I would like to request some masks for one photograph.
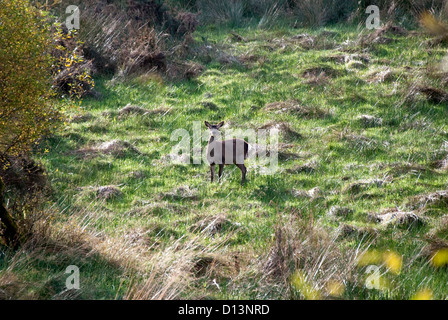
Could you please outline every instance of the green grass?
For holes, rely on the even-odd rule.
[[[338,45],[347,40],[356,40],[360,33],[355,27],[337,26],[324,28],[337,33],[329,37],[320,36],[322,29],[304,30],[281,27],[265,30],[248,27],[233,30],[208,26],[195,32],[196,46],[211,44],[234,56],[255,55],[258,60],[249,65],[224,65],[215,59],[205,60],[200,54],[190,59],[205,64],[206,70],[196,80],[172,82],[141,78],[119,83],[107,78],[96,78],[96,87],[104,96],[102,100],[84,99],[81,110],[94,116],[88,121],[69,124],[42,146],[50,151],[37,156],[47,170],[58,208],[65,209],[59,218],[62,222],[71,215],[82,225],[80,209],[93,207],[98,216],[91,219],[87,227],[95,233],[118,239],[138,231],[144,231],[145,244],[151,252],[167,247],[175,240],[186,241],[193,238],[204,248],[218,244],[221,257],[239,256],[247,272],[235,277],[224,271],[217,278],[221,291],[211,284],[213,278],[198,277],[182,297],[243,298],[277,298],[282,296],[258,286],[248,270],[255,270],[256,260],[268,253],[274,238],[279,215],[286,217],[297,211],[304,220],[313,217],[315,223],[331,233],[342,224],[373,228],[380,234],[370,247],[382,250],[392,250],[403,256],[403,269],[399,275],[386,274],[391,280],[391,289],[383,292],[348,283],[343,299],[406,299],[422,288],[429,287],[437,299],[445,299],[448,288],[447,270],[431,268],[427,260],[415,257],[427,243],[424,237],[447,211],[446,204],[432,211],[428,225],[411,230],[382,226],[367,220],[367,213],[393,207],[403,207],[411,197],[428,192],[447,189],[447,171],[395,172],[392,163],[411,163],[429,168],[446,140],[448,107],[427,102],[423,97],[405,101],[410,85],[416,81],[440,87],[438,80],[427,76],[424,68],[437,64],[446,52],[441,46],[429,49],[422,45],[424,36],[396,37],[392,44],[360,47],[355,44],[338,50]],[[292,151],[299,154],[299,160],[279,161],[279,172],[270,176],[258,174],[249,160],[248,182],[243,187],[239,185],[240,173],[231,166],[225,167],[222,183],[210,183],[208,165],[175,165],[160,160],[176,143],[169,140],[174,129],[182,128],[192,133],[193,121],[228,121],[232,129],[256,128],[268,122],[287,122],[302,138],[281,137],[280,142],[294,144]],[[115,298],[125,294],[125,286],[118,288],[125,271],[102,263],[102,257],[91,257],[82,276],[88,289],[83,293],[86,298]],[[143,154],[105,155],[90,157],[75,156],[71,151],[114,139],[126,140],[139,149]],[[266,112],[265,104],[296,99],[302,105],[329,111],[326,117],[301,116],[293,113]],[[347,69],[345,65],[325,58],[350,52],[361,53],[364,49],[370,60],[365,69]],[[166,115],[131,116],[118,120],[117,111],[130,102],[151,110],[164,107],[171,110]],[[223,216],[231,223],[213,236],[193,230],[193,226],[205,218]],[[31,270],[17,271],[26,279],[47,279],[63,267],[48,261],[34,264],[37,275]],[[119,198],[98,204],[94,193],[82,187],[118,185],[123,193]],[[303,76],[305,70],[316,66],[335,69],[338,75],[318,84],[309,84]],[[344,192],[344,187],[362,179],[386,179],[386,185],[363,188],[357,193]],[[302,32],[318,37],[317,49],[306,49],[287,39]],[[397,71],[398,78],[382,83],[368,82],[370,73],[387,67]],[[354,212],[345,219],[333,220],[326,215],[332,205],[350,207]],[[164,194],[186,185],[196,193],[193,199],[163,198]],[[316,186],[323,191],[323,197],[312,200],[294,196],[291,189],[308,190]],[[316,171],[291,174],[286,170],[309,161],[315,161]],[[336,241],[341,250],[357,249],[361,240],[348,237]],[[380,125],[364,127],[358,119],[364,113],[383,119]],[[229,31],[235,31],[250,41],[234,42]],[[214,102],[220,109],[210,110],[200,104],[204,101]],[[136,178],[130,173],[141,171],[145,177]],[[360,277],[364,277],[365,268],[358,268]],[[415,126],[416,121],[425,123],[424,127]],[[370,140],[359,140],[360,135]],[[102,115],[107,110],[111,116]]]

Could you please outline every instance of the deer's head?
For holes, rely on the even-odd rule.
[[[219,130],[224,124],[224,122],[223,121],[218,124],[214,125],[210,124],[209,122],[205,121],[205,126],[210,130],[210,134],[211,136],[215,136],[219,135]]]

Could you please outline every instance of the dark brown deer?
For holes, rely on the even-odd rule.
[[[218,180],[220,180],[223,172],[224,165],[234,164],[241,170],[242,176],[241,184],[244,185],[247,170],[244,164],[244,160],[248,157],[249,145],[245,140],[235,138],[228,140],[218,141],[216,137],[220,135],[219,129],[223,126],[224,122],[221,122],[216,125],[212,125],[205,120],[205,125],[210,131],[210,138],[207,147],[207,159],[210,165],[211,177],[211,183],[214,180],[215,168],[216,163],[219,167]]]

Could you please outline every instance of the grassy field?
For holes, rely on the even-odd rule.
[[[147,75],[124,81],[102,78],[95,79],[101,99],[87,98],[61,132],[44,143],[38,157],[47,170],[56,202],[49,207],[51,226],[42,227],[40,244],[0,260],[0,272],[8,272],[17,293],[24,297],[53,298],[69,296],[89,299],[154,298],[266,299],[332,298],[355,299],[408,299],[417,295],[445,300],[448,292],[448,276],[445,265],[446,245],[448,239],[447,194],[447,166],[442,160],[448,155],[447,106],[434,88],[447,89],[440,63],[447,51],[440,45],[429,46],[425,35],[418,32],[403,34],[391,29],[373,36],[366,30],[344,25],[310,30],[279,26],[271,29],[248,27],[237,29],[209,26],[196,31],[190,61],[204,66],[204,71],[196,79],[170,82],[157,75]],[[248,160],[248,182],[240,187],[240,171],[234,166],[225,167],[223,181],[210,183],[208,164],[173,164],[168,156],[175,142],[170,140],[173,130],[180,128],[193,132],[193,121],[225,122],[227,128],[241,129],[277,126],[280,130],[279,170],[273,175],[260,175],[253,160]],[[67,265],[77,265],[80,269],[81,291],[64,291]],[[381,276],[377,288],[366,287],[371,265],[376,265]],[[128,115],[120,109],[129,104],[141,107]],[[239,42],[232,31],[245,38]],[[204,131],[203,148],[207,141],[206,127]]]

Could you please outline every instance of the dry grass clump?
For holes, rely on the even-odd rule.
[[[19,297],[25,297],[31,300],[32,296],[27,293],[27,286],[28,284],[18,278],[14,273],[10,271],[5,271],[0,276],[0,300],[13,300]]]
[[[286,37],[276,38],[269,40],[269,45],[265,46],[266,49],[271,50],[279,49],[282,52],[290,50],[295,50],[299,49],[304,50],[327,50],[332,49],[336,46],[336,42],[331,38],[324,36],[326,35],[313,36],[306,33],[302,33],[290,37]]]
[[[219,63],[225,66],[237,65],[241,65],[241,64],[237,57],[227,53],[221,52],[218,57],[217,60]]]
[[[317,170],[317,166],[318,166],[316,161],[310,161],[303,164],[297,164],[293,166],[293,167],[286,170],[286,172],[293,174],[306,173],[313,173]]]
[[[299,133],[292,129],[288,123],[284,122],[277,122],[273,121],[265,124],[259,127],[258,129],[267,129],[269,130],[274,129],[278,130],[281,135],[286,139],[292,139],[290,140],[300,139],[304,137]]]
[[[361,150],[374,150],[378,148],[379,147],[379,143],[375,140],[371,138],[361,135],[354,133],[342,133],[342,140],[346,141],[350,146],[356,149]]]
[[[445,214],[438,219],[437,218],[437,223],[433,225],[433,226],[428,233],[428,236],[432,238],[436,238],[440,237],[445,239],[446,241],[448,234],[448,215],[446,214]]]
[[[86,113],[82,113],[76,114],[70,117],[69,120],[70,123],[81,123],[90,121],[95,117],[90,113],[84,112]]]
[[[108,185],[104,186],[98,186],[100,187],[92,186],[78,187],[77,190],[80,191],[80,195],[83,196],[89,196],[87,197],[93,196],[97,199],[100,200],[107,201],[119,198],[122,196],[122,192],[119,186],[113,185]]]
[[[347,146],[348,146],[359,151],[375,151],[383,147],[387,149],[391,144],[387,141],[378,141],[377,139],[366,136],[364,132],[360,134],[352,131],[347,127],[343,128],[345,129],[340,130],[336,130],[331,134],[330,138],[345,142]]]
[[[252,67],[254,64],[259,63],[264,63],[266,60],[266,58],[255,54],[248,54],[239,55],[237,58],[239,62],[243,65],[248,68]]]
[[[346,218],[352,214],[353,214],[353,210],[349,208],[345,207],[337,206],[333,206],[329,209],[328,214],[329,216],[333,218]]]
[[[363,126],[367,128],[370,127],[382,126],[383,119],[379,117],[377,117],[370,115],[364,114],[359,116],[358,115],[358,119]]]
[[[389,44],[395,41],[390,36],[408,36],[408,31],[401,26],[395,25],[391,22],[389,22],[382,27],[367,35],[360,36],[358,41],[363,44]]]
[[[202,106],[210,110],[214,110],[214,111],[219,109],[219,108],[215,103],[208,101],[204,101],[200,103]]]
[[[223,215],[219,215],[215,216],[206,217],[195,224],[189,229],[193,232],[198,231],[201,233],[204,233],[212,237],[219,233],[224,229],[233,228],[238,226],[229,220]]]
[[[117,119],[122,119],[132,115],[140,115],[144,116],[149,115],[164,115],[170,112],[172,110],[163,106],[162,106],[155,109],[147,109],[142,107],[138,105],[134,105],[130,103],[127,104],[127,105],[118,111],[118,114]]]
[[[291,192],[293,196],[300,198],[309,198],[313,200],[318,198],[322,198],[323,196],[323,191],[318,187],[314,187],[313,189],[307,190],[293,189]]]
[[[193,262],[192,271],[195,277],[199,278],[200,277],[212,278],[215,279],[214,283],[219,289],[219,285],[216,281],[216,278],[222,278],[226,276],[229,272],[234,273],[233,271],[234,267],[232,261],[229,261],[228,257],[223,256],[216,254],[209,254],[205,255],[199,255],[193,258]]]
[[[385,68],[385,69],[377,71],[373,71],[368,74],[367,77],[367,82],[371,83],[375,83],[390,82],[394,81],[399,77],[399,73],[395,70],[393,70],[389,68]]]
[[[124,107],[118,111],[118,118],[121,118],[130,115],[142,115],[146,114],[150,112],[150,110],[143,108],[137,105],[133,105],[129,103]]]
[[[164,214],[168,211],[173,212],[179,214],[185,213],[185,207],[182,205],[168,202],[168,201],[155,202],[148,200],[138,200],[133,206],[130,210],[126,212],[126,215],[133,217],[144,217],[149,216],[160,215]]]
[[[385,169],[387,170],[387,174],[391,174],[393,176],[399,176],[405,174],[414,174],[423,173],[430,170],[426,167],[422,165],[413,163],[405,162],[398,162],[394,163],[378,163],[377,168],[381,169]]]
[[[240,35],[235,32],[231,31],[233,32],[230,33],[232,37],[233,40],[234,38],[234,41],[239,42],[247,42],[247,39]]]
[[[305,79],[307,79],[307,84],[318,85],[324,84],[328,82],[332,79],[341,75],[340,71],[327,66],[318,66],[316,67],[307,68],[307,69],[303,71],[302,76]]]
[[[294,41],[295,43],[299,44],[302,48],[309,49],[313,48],[315,43],[315,37],[312,36],[304,33],[305,34],[301,34],[293,36],[290,39]]]
[[[345,238],[363,240],[367,239],[371,240],[375,238],[378,234],[376,230],[372,228],[368,227],[361,227],[348,224],[341,224],[336,231],[338,239],[347,239]]]
[[[409,119],[409,117],[405,117],[401,124],[400,124],[399,128],[404,131],[409,130],[416,130],[421,131],[428,130],[434,133],[441,132],[441,130],[434,127],[431,121],[427,119],[418,119],[412,120],[414,119]]]
[[[101,154],[107,154],[117,156],[122,156],[129,152],[136,154],[142,154],[135,146],[128,142],[116,139],[116,140],[107,141],[99,144],[96,146],[84,148],[78,150],[74,152],[75,155],[84,156],[84,157],[97,156]]]
[[[122,76],[145,73],[151,71],[165,73],[172,61],[173,52],[178,56],[188,50],[188,46],[193,40],[192,36],[198,24],[197,14],[168,8],[163,2],[154,0],[145,1],[129,0],[124,7],[120,3],[103,0],[88,0],[78,4],[84,26],[79,31],[80,38],[83,42],[83,50],[86,57],[91,60],[96,71],[103,74],[119,72]],[[61,13],[66,11],[67,1],[63,0],[58,6]]]
[[[95,70],[93,65],[93,61],[84,55],[81,42],[76,32],[70,32],[64,23],[59,26],[53,25],[53,31],[55,39],[55,45],[51,50],[51,54],[54,58],[53,73],[53,86],[59,93],[63,95],[67,94],[74,97],[83,97],[89,94],[95,97],[99,98],[100,94],[93,89],[93,83],[91,76]]]
[[[417,86],[416,89],[418,92],[422,93],[426,96],[427,100],[433,103],[437,104],[444,103],[448,102],[448,93],[445,91],[441,89],[433,87],[425,86]]]
[[[122,192],[118,186],[113,185],[110,185],[106,186],[101,186],[96,189],[96,194],[98,199],[104,200],[108,200],[117,198],[122,196]]]
[[[250,144],[251,148],[250,148],[248,156],[249,158],[262,157],[269,157],[272,153],[277,153],[278,159],[282,161],[290,160],[294,160],[304,158],[303,153],[293,151],[298,147],[294,144],[290,144],[278,143],[278,150],[272,150],[269,146],[257,144]]]
[[[129,151],[139,154],[140,154],[140,151],[134,146],[128,142],[126,141],[116,140],[112,140],[100,144],[94,149],[98,151],[99,152],[105,154],[110,154],[119,155]]]
[[[369,214],[368,217],[370,220],[384,225],[390,225],[402,227],[407,228],[418,227],[427,224],[427,219],[422,216],[421,213],[414,211],[403,211],[397,208],[391,208],[377,214]]]
[[[396,25],[390,22],[378,29],[372,33],[372,37],[376,38],[377,37],[382,36],[387,34],[397,36],[406,36],[409,32],[404,28],[400,26]]]
[[[192,189],[187,185],[183,186],[180,186],[168,192],[163,193],[160,195],[161,199],[166,199],[181,200],[186,199],[191,200],[195,200],[198,198],[197,193],[198,195],[198,190],[196,189]]]
[[[171,300],[179,298],[188,287],[193,280],[191,272],[194,264],[194,258],[200,251],[194,241],[190,241],[183,245],[180,241],[175,241],[172,245],[153,255],[150,262],[151,270],[143,276],[143,280],[128,287],[123,299],[128,300]]]
[[[385,180],[379,179],[370,179],[368,180],[362,180],[354,182],[349,184],[345,187],[343,188],[343,192],[345,192],[351,194],[356,194],[364,190],[374,186],[379,187],[383,186],[386,182]]]
[[[319,61],[326,62],[330,62],[338,64],[341,64],[346,63],[346,58],[347,56],[343,54],[335,54],[337,55],[324,56],[319,58]]]
[[[416,163],[406,162],[396,162],[390,163],[384,162],[380,162],[370,167],[371,169],[373,168],[387,171],[386,172],[385,175],[395,177],[408,174],[418,174],[423,173],[429,171],[433,171],[425,166]]]
[[[20,156],[3,156],[0,162],[0,179],[2,179],[6,187],[26,199],[26,202],[31,202],[32,197],[43,198],[43,194],[44,194],[50,191],[48,177],[43,166],[39,163],[25,155]],[[11,205],[14,201],[14,197],[10,197]]]
[[[350,283],[354,284],[356,277],[353,276],[356,265],[356,252],[350,249],[342,251],[337,245],[333,236],[314,224],[313,220],[304,220],[295,215],[291,215],[287,222],[280,220],[277,224],[275,230],[275,239],[267,255],[262,262],[263,281],[281,286],[282,298],[289,299],[293,298],[320,299],[332,295],[327,289],[329,283],[338,282],[344,287]]]
[[[346,69],[349,70],[364,69],[368,67],[362,62],[357,60],[352,60],[346,63]]]
[[[198,236],[191,239],[178,239],[168,246],[150,256],[150,261],[151,269],[140,283],[131,286],[125,294],[124,299],[135,300],[164,300],[181,298],[183,293],[190,288],[198,278],[214,279],[213,284],[219,289],[219,284],[215,281],[230,274],[235,275],[236,268],[234,264],[227,255],[222,252],[218,252],[218,248],[224,244],[220,242],[203,246]]]
[[[196,78],[204,72],[205,68],[204,66],[198,63],[194,62],[184,62],[174,61],[166,68],[166,75],[169,79],[176,80],[180,80],[184,79],[191,80]]]
[[[213,52],[208,52],[209,58],[217,61],[224,66],[233,66],[242,67],[247,69],[252,67],[258,63],[262,64],[266,61],[265,57],[254,54],[248,53],[237,56],[235,56],[226,52],[221,49],[216,47]]]
[[[447,205],[448,203],[448,190],[439,190],[441,191],[437,191],[424,194],[412,197],[408,202],[408,206],[412,208],[419,209],[426,208],[427,206],[434,205]]]
[[[431,165],[432,165],[432,167],[437,169],[444,170],[448,170],[448,155],[446,155],[443,159],[434,161]]]
[[[328,111],[316,106],[306,106],[302,105],[299,101],[295,100],[285,100],[287,101],[282,101],[269,103],[265,106],[263,110],[270,112],[281,113],[288,113],[296,115],[301,117],[308,118],[322,118],[326,117],[330,114]]]
[[[354,53],[352,54],[335,54],[328,56],[324,56],[319,59],[320,61],[325,62],[332,62],[338,64],[347,64],[354,61],[356,62],[360,62],[364,65],[368,64],[370,62],[371,58],[366,54],[362,54]]]

